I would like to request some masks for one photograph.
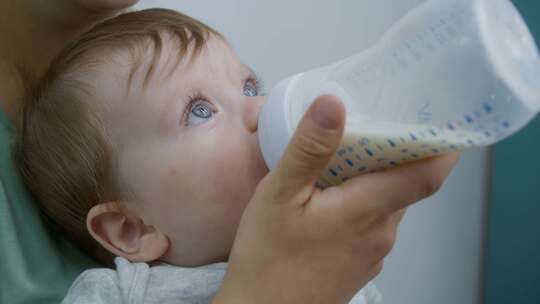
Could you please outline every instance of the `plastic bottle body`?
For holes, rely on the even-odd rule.
[[[303,114],[316,97],[324,93],[331,93],[341,97],[347,109],[347,124],[342,145],[322,179],[324,185],[337,184],[355,175],[375,171],[433,155],[495,143],[513,134],[533,118],[540,109],[540,62],[537,49],[522,19],[508,0],[429,0],[414,9],[401,19],[370,49],[331,65],[294,76],[283,82],[271,94],[261,117],[271,115],[276,118],[277,111],[265,110],[276,106],[269,103],[280,103],[285,117],[289,139]],[[260,137],[265,160],[276,156],[267,156],[264,146],[271,146],[276,141],[268,141]],[[260,132],[269,132],[268,118],[260,121]]]

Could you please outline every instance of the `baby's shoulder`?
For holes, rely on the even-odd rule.
[[[145,263],[132,263],[122,258],[115,258],[116,269],[102,268],[89,269],[80,274],[71,286],[63,303],[85,304],[88,303],[124,303],[123,299],[131,299],[126,303],[134,303],[131,300],[144,298],[144,294],[149,276],[149,266]]]
[[[120,289],[116,271],[112,269],[102,268],[93,269],[87,270],[80,274],[73,283],[62,303],[65,304],[82,304],[91,303],[95,304],[108,303],[122,303]]]

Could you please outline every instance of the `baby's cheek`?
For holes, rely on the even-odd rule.
[[[244,208],[251,195],[254,190],[252,184],[250,173],[247,169],[247,165],[248,161],[240,156],[231,158],[223,157],[216,159],[215,167],[216,169],[212,177],[212,181],[213,195],[216,199],[216,203],[220,204],[224,204],[231,208],[235,206]]]

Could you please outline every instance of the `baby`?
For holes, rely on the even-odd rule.
[[[62,52],[52,64],[48,73],[25,106],[23,131],[16,156],[27,185],[39,199],[43,212],[75,243],[103,264],[117,269],[95,269],[84,272],[74,283],[65,299],[67,303],[209,303],[217,291],[226,269],[227,260],[241,216],[256,187],[267,171],[259,150],[257,135],[258,112],[266,98],[260,95],[259,82],[250,68],[241,62],[222,35],[197,20],[170,10],[153,9],[125,14],[98,25]],[[353,299],[353,303],[371,303],[377,300],[376,288],[370,284]]]

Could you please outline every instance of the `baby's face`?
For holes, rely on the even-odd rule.
[[[266,98],[258,95],[257,82],[249,68],[242,64],[236,54],[222,39],[212,36],[200,53],[191,62],[185,58],[177,66],[172,43],[166,43],[153,73],[143,85],[151,60],[145,62],[135,70],[127,91],[119,93],[121,86],[113,76],[126,73],[117,67],[110,67],[110,74],[99,81],[105,96],[113,96],[120,101],[111,105],[106,118],[113,139],[119,150],[116,156],[118,161],[117,178],[122,189],[131,192],[136,199],[127,201],[126,205],[146,222],[168,236],[171,246],[162,260],[174,264],[200,264],[227,260],[242,213],[258,183],[267,172],[259,147],[257,135],[257,125],[259,110]]]

